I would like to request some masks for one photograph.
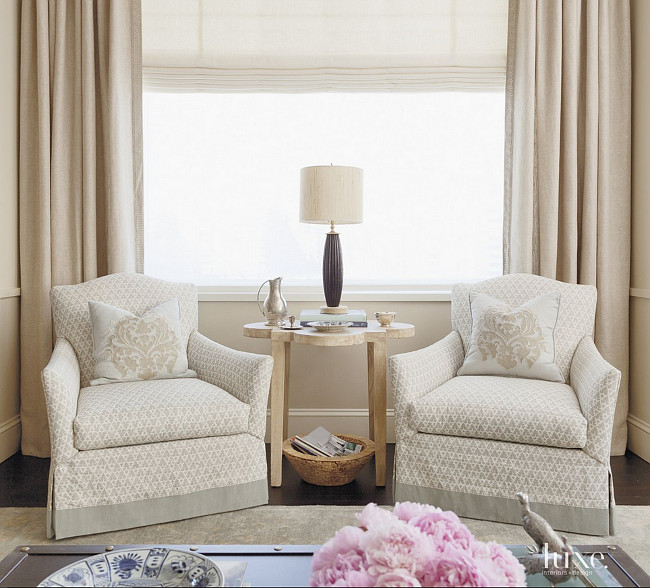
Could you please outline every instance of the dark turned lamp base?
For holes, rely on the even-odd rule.
[[[338,306],[341,299],[343,280],[343,271],[342,254],[339,234],[331,230],[326,236],[323,261],[323,284],[326,302],[327,306],[321,308],[321,313],[328,314],[341,314],[347,312],[347,308]]]

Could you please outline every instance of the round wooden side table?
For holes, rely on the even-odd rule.
[[[369,424],[369,436],[375,443],[376,486],[385,486],[386,470],[386,394],[387,340],[412,337],[415,333],[415,326],[405,323],[394,323],[388,328],[381,327],[377,321],[368,321],[368,327],[364,328],[352,327],[342,332],[334,333],[323,333],[309,327],[292,331],[266,325],[262,322],[246,324],[243,328],[245,337],[270,339],[272,355],[274,362],[270,396],[271,412],[271,486],[277,487],[282,485],[282,444],[288,433],[290,346],[292,342],[298,344],[327,347],[333,347],[367,344]]]

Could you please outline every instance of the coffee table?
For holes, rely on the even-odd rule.
[[[319,332],[307,326],[299,330],[284,330],[278,327],[268,326],[264,322],[246,324],[243,328],[245,337],[270,339],[272,356],[274,360],[270,394],[271,414],[271,486],[278,487],[282,485],[282,444],[288,435],[289,379],[290,349],[291,343],[322,347],[338,347],[367,343],[368,392],[369,414],[369,436],[375,443],[376,486],[385,486],[386,472],[386,390],[387,344],[388,340],[405,338],[415,336],[415,326],[405,323],[394,323],[389,327],[381,327],[377,321],[370,320],[366,328],[352,327],[342,332],[330,333]]]
[[[247,566],[244,581],[253,586],[308,586],[312,556],[319,546],[307,545],[276,546],[262,545],[205,545],[201,546],[179,545],[164,545],[164,547],[195,551],[215,561],[247,561]],[[75,561],[110,550],[156,547],[152,545],[119,545],[114,546],[98,545],[39,545],[18,547],[0,562],[0,587],[19,586],[36,586],[53,572]],[[612,545],[582,545],[577,547],[583,554],[602,553],[605,557],[603,562],[621,586],[650,586],[650,577],[619,547]]]

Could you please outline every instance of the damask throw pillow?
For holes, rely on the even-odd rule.
[[[94,385],[119,382],[186,377],[197,377],[196,372],[189,370],[186,350],[184,346],[180,318],[180,308],[178,300],[172,299],[161,304],[139,317],[128,311],[101,302],[89,301],[89,307],[93,333],[94,357],[96,362],[95,377],[89,384]]]
[[[555,362],[555,347],[554,336],[560,301],[560,292],[547,293],[528,301],[517,308],[512,309],[506,304],[482,293],[472,292],[470,298],[472,328],[469,348],[458,375],[483,375],[510,376],[546,380],[554,382],[565,382],[562,374]]]

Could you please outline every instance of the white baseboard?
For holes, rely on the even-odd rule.
[[[317,427],[322,426],[334,433],[344,433],[368,437],[368,409],[289,409],[289,436],[309,433]],[[391,408],[387,413],[387,442],[395,443],[394,412]],[[270,426],[270,413],[267,411],[267,428],[266,441],[269,442]]]
[[[639,418],[629,413],[627,418],[628,426],[628,449],[646,461],[650,463],[650,424]]]
[[[7,459],[20,450],[21,428],[20,415],[16,415],[8,420],[0,423],[0,463]]]

